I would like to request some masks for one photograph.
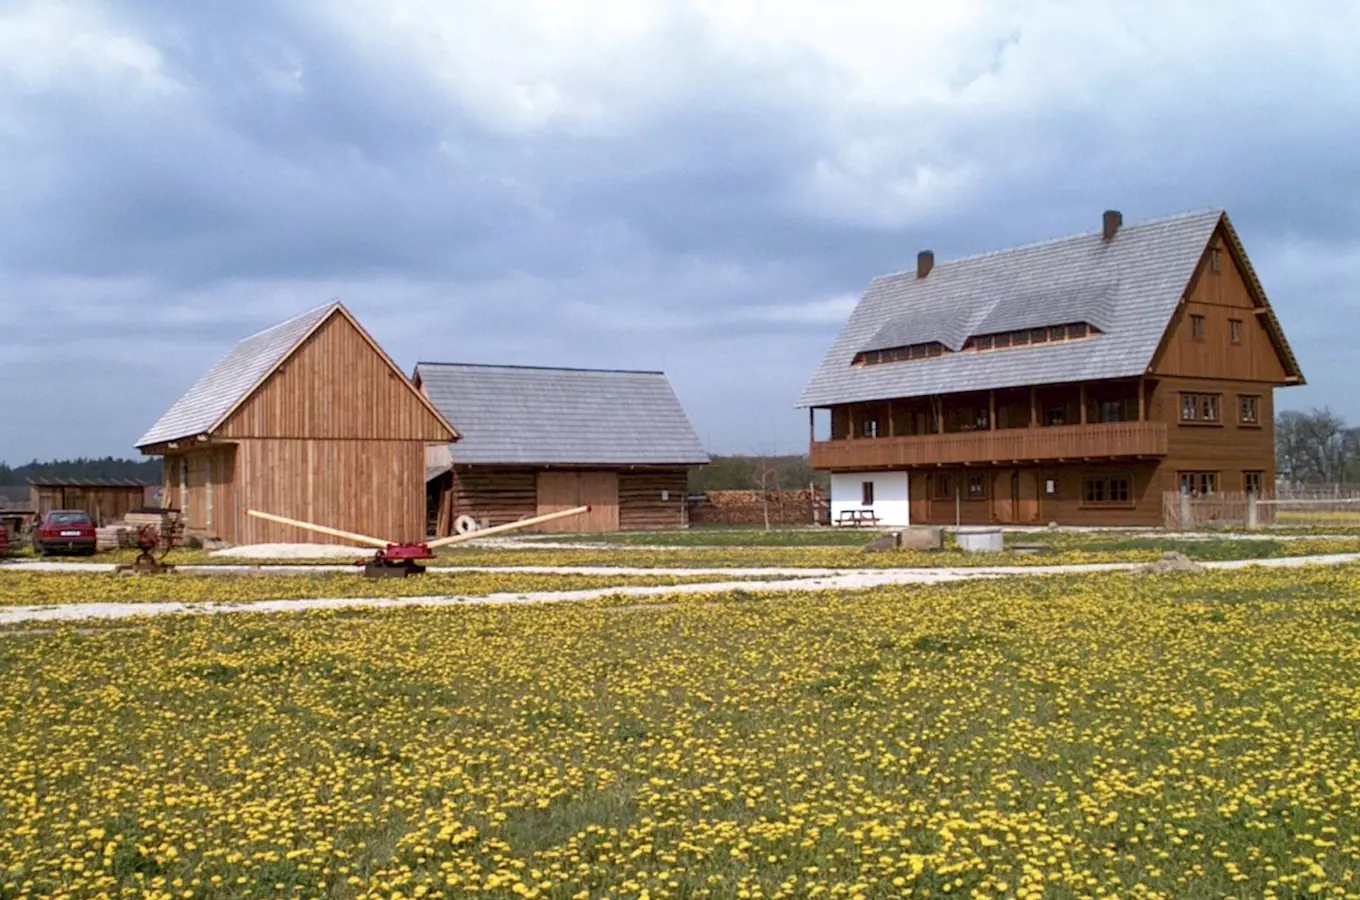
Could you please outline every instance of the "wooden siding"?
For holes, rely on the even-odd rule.
[[[1166,379],[1159,384],[1158,393],[1165,399],[1158,410],[1168,425],[1168,454],[1161,467],[1166,474],[1163,490],[1179,490],[1179,471],[1216,471],[1219,491],[1244,491],[1243,472],[1263,472],[1263,491],[1273,491],[1275,463],[1273,385],[1231,381],[1192,379]],[[1179,396],[1183,392],[1219,394],[1220,424],[1181,424]],[[1258,396],[1257,426],[1238,422],[1239,398],[1245,395]]]
[[[1221,232],[1216,234],[1211,245],[1218,245],[1218,272],[1212,269],[1212,250],[1207,251],[1190,283],[1184,300],[1169,326],[1162,348],[1153,364],[1153,373],[1160,376],[1213,378],[1285,384],[1287,375],[1284,362],[1268,331],[1263,307],[1258,308],[1247,281]],[[1204,316],[1203,338],[1194,337],[1191,316]],[[1232,344],[1230,319],[1241,321],[1241,343]]]
[[[613,532],[619,530],[619,496],[617,472],[609,470],[587,470],[583,471],[544,471],[537,474],[537,514],[542,515],[584,505],[591,506],[591,511],[576,517],[552,521],[536,526],[535,530],[544,533],[594,533]]]
[[[256,438],[311,440],[407,440],[434,443],[451,441],[452,435],[422,400],[408,379],[385,360],[344,315],[333,315],[295,351],[214,433],[214,438],[229,439]]]
[[[996,430],[902,437],[821,441],[811,445],[811,461],[814,468],[846,471],[974,462],[1076,459],[1113,456],[1160,455],[1167,453],[1167,429],[1165,423],[1143,421]]]
[[[130,510],[146,505],[146,492],[144,486],[115,486],[101,485],[75,486],[35,485],[30,488],[30,507],[41,515],[56,509],[83,510],[91,516],[97,525],[102,526],[121,518]]]
[[[682,527],[686,523],[687,470],[680,468],[644,469],[620,472],[618,478],[619,528],[624,531]]]
[[[535,515],[537,508],[536,470],[529,468],[493,467],[456,467],[451,471],[450,482],[454,495],[452,520],[461,515],[471,516],[479,525],[484,521],[491,526],[509,523]]]
[[[1162,524],[1162,479],[1156,463],[1139,463],[1098,465],[1084,464],[928,470],[914,470],[909,475],[910,516],[913,523],[948,525],[987,525],[992,524],[1039,525],[1054,522],[1064,525],[1152,526]],[[1084,498],[1084,482],[1088,477],[1129,477],[1133,497],[1128,504],[1087,505]],[[971,500],[966,493],[968,478],[980,478],[985,494]],[[937,485],[947,478],[948,497],[941,496]],[[1045,490],[1047,481],[1053,480],[1055,492],[1049,495]],[[954,488],[960,489],[958,502],[954,499]]]
[[[498,525],[537,515],[541,508],[538,491],[540,469],[520,467],[462,466],[439,480],[436,491],[453,490],[454,515],[471,515],[479,524],[484,520],[491,525]],[[687,487],[687,470],[683,468],[641,468],[617,470],[616,509],[612,528],[627,530],[682,527],[685,515],[684,505]],[[583,520],[564,520],[559,532],[580,531],[583,527]],[[662,499],[662,491],[668,492],[668,498]]]
[[[293,542],[345,544],[343,540],[250,517],[245,510],[253,509],[397,542],[413,542],[425,539],[424,444],[413,441],[276,440],[243,440],[236,447],[234,495],[213,505],[225,539],[238,543]],[[195,495],[191,484],[189,521],[200,520],[193,508]],[[224,503],[231,502],[231,514],[227,513]]]

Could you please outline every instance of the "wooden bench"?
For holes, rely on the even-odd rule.
[[[837,518],[837,526],[849,525],[853,527],[859,527],[863,525],[877,526],[879,520],[874,510],[851,510],[841,510]]]

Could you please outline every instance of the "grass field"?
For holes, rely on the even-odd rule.
[[[0,897],[876,897],[1360,897],[1360,567],[1154,577],[1107,575],[779,597],[709,596],[642,608],[614,604],[158,619],[118,628],[0,636]]]
[[[680,584],[714,580],[710,577],[655,575],[605,577],[574,574],[548,575],[528,573],[429,573],[420,578],[370,579],[355,573],[322,573],[302,575],[202,575],[180,574],[136,577],[112,574],[16,572],[0,572],[0,607],[96,602],[201,602],[234,603],[279,599],[360,597],[398,597],[428,595],[482,595],[505,592],[566,591],[608,587]]]

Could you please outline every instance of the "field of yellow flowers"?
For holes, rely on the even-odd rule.
[[[541,898],[1234,897],[1360,897],[1360,567],[1142,577],[1120,574],[775,597],[707,596],[644,607],[609,604],[166,618],[109,628],[0,633],[0,897],[537,897]]]
[[[182,573],[154,576],[136,576],[100,573],[53,573],[0,570],[0,607],[102,602],[133,603],[154,602],[213,603],[238,603],[278,599],[483,595],[505,592],[567,591],[636,585],[667,585],[711,581],[713,577],[682,575],[597,576],[577,574],[537,574],[529,572],[431,572],[419,578],[372,579],[353,573],[219,575]]]

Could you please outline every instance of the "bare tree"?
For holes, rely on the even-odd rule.
[[[1348,466],[1360,459],[1360,428],[1350,427],[1341,417],[1325,407],[1308,411],[1284,411],[1276,416],[1276,463],[1280,474],[1293,483],[1307,483],[1336,484],[1344,482]]]

